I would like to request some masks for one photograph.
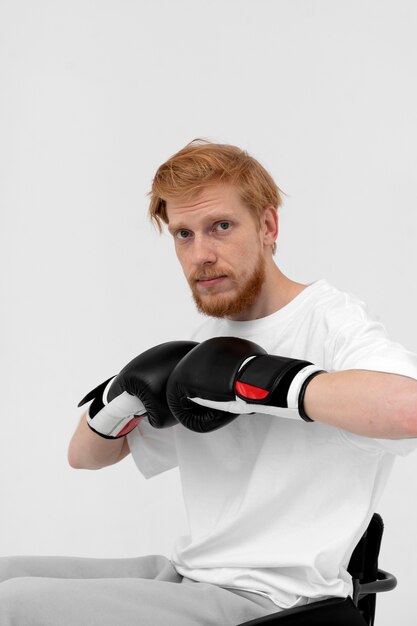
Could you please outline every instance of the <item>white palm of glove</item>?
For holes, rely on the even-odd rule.
[[[117,438],[123,436],[132,430],[141,420],[147,413],[142,401],[137,397],[125,391],[107,403],[107,398],[108,390],[116,376],[109,380],[101,396],[98,394],[94,401],[90,406],[87,415],[87,422],[92,429],[109,438]],[[97,403],[101,403],[101,408],[91,418],[90,409],[94,406],[95,411],[97,407]],[[99,386],[96,391],[101,391]]]
[[[188,399],[197,404],[209,408],[216,409],[227,412],[240,415],[257,413],[292,419],[301,419],[297,408],[288,408],[260,405],[262,404],[250,404],[237,397],[235,401],[213,401],[196,397]]]

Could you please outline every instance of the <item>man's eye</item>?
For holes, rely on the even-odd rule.
[[[178,239],[183,240],[189,237],[190,233],[188,230],[182,229],[178,231],[177,230],[176,236]]]
[[[221,222],[216,225],[216,229],[219,231],[223,231],[221,232],[228,230],[230,227],[230,223],[228,222]]]

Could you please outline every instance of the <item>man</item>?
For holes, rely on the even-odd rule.
[[[178,366],[159,357],[135,370],[139,379],[144,369],[166,370],[157,383],[159,395],[191,353],[203,355],[194,362],[196,378],[205,369],[204,351],[207,340],[224,337],[251,340],[270,355],[304,360],[318,367],[304,391],[303,416],[280,409],[272,415],[241,402],[230,421],[212,431],[200,434],[179,424],[169,427],[157,423],[165,409],[149,410],[142,395],[149,418],[132,408],[126,415],[130,420],[112,439],[100,420],[113,400],[123,396],[122,373],[118,377],[120,389],[115,393],[115,381],[106,381],[95,409],[83,414],[69,446],[69,462],[73,467],[97,469],[116,463],[131,453],[141,473],[148,478],[179,465],[190,528],[189,536],[179,538],[170,560],[157,556],[125,560],[33,559],[3,561],[3,582],[0,586],[0,610],[18,615],[19,626],[34,624],[110,624],[231,625],[292,607],[304,605],[331,596],[345,597],[351,593],[351,581],[346,569],[352,551],[372,516],[396,456],[408,454],[417,446],[417,356],[389,340],[382,325],[370,319],[361,301],[321,280],[307,286],[285,277],[274,261],[281,194],[270,175],[256,160],[236,147],[195,140],[158,168],[151,191],[150,215],[160,229],[165,222],[174,240],[175,250],[199,311],[209,317],[191,338],[200,345],[177,357]],[[27,602],[36,596],[36,619],[27,614]],[[217,389],[209,390],[201,402],[209,407]],[[227,350],[220,347],[216,362],[222,369]]]

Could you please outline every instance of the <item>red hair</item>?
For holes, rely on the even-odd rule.
[[[237,190],[242,201],[252,210],[259,224],[265,207],[271,204],[277,211],[282,203],[282,192],[278,187],[271,176],[262,165],[245,151],[233,145],[214,143],[204,139],[197,138],[193,140],[159,167],[153,180],[151,190],[148,194],[151,199],[149,209],[149,216],[159,231],[162,232],[162,223],[168,224],[166,208],[167,200],[177,198],[190,199],[209,186],[224,183],[233,185]]]

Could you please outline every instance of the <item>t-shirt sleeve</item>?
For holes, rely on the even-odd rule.
[[[156,429],[150,425],[147,418],[144,418],[133,431],[127,435],[130,450],[135,463],[142,475],[147,479],[176,467],[178,464],[174,430],[179,426],[176,425],[168,428],[160,429]]]
[[[361,369],[396,374],[417,379],[417,355],[411,352],[399,343],[390,340],[384,326],[370,316],[363,301],[353,299],[346,303],[343,319],[339,318],[332,345],[331,370],[336,371],[355,369]],[[391,439],[377,439],[355,435],[344,431],[343,436],[361,448],[383,451],[404,456],[417,448],[417,438]]]

